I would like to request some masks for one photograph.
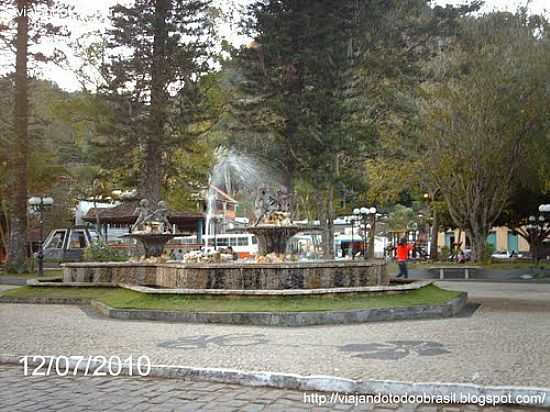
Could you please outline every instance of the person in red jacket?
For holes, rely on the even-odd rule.
[[[406,238],[401,238],[396,249],[396,257],[398,262],[399,268],[399,273],[397,277],[403,276],[406,280],[408,277],[407,261],[412,248],[412,246],[408,244]]]

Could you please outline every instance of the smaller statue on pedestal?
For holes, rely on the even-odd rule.
[[[149,206],[149,201],[146,199],[142,199],[139,204],[134,213],[134,214],[138,214],[138,217],[134,223],[131,228],[132,233],[144,232],[144,225],[151,214],[151,210]]]
[[[153,214],[153,218],[156,222],[160,222],[160,232],[163,233],[171,232],[171,224],[168,218],[169,214],[169,210],[165,201],[160,201],[157,206],[157,210],[155,210]]]
[[[255,226],[261,223],[268,224],[274,224],[278,225],[290,223],[290,216],[289,212],[290,206],[290,196],[285,188],[283,188],[274,193],[262,185],[256,193],[254,214],[256,218]]]
[[[171,233],[171,224],[168,218],[169,210],[165,201],[159,201],[156,210],[152,210],[149,205],[149,201],[146,199],[142,199],[134,214],[138,214],[138,218],[132,227],[132,233]]]

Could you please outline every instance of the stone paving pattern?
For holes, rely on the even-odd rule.
[[[483,408],[472,405],[451,405],[444,406],[408,404],[363,405],[329,404],[322,406],[304,403],[304,394],[315,400],[312,393],[209,383],[147,378],[70,376],[25,377],[21,367],[0,365],[0,410],[14,412],[33,411],[102,411],[151,411],[214,411],[218,412],[231,411],[278,411],[282,412],[303,411],[361,411],[388,412],[534,412],[543,410],[536,408],[525,409],[514,406],[494,408]]]
[[[14,355],[117,355],[121,357],[147,355],[156,364],[294,373],[305,375],[321,374],[357,379],[385,379],[420,382],[450,382],[526,386],[550,388],[550,355],[547,350],[550,325],[550,285],[481,283],[477,282],[442,282],[443,286],[468,291],[481,306],[472,316],[438,320],[387,322],[353,325],[285,328],[196,324],[158,323],[143,321],[123,321],[101,318],[91,308],[74,306],[7,304],[0,304],[0,353]]]

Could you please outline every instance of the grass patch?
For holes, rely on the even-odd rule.
[[[54,288],[42,287],[23,287],[5,292],[1,295],[25,298],[39,297],[72,298],[82,298],[98,300],[114,308],[123,309],[142,309],[196,312],[300,312],[333,311],[378,308],[405,307],[426,304],[443,304],[458,296],[459,292],[444,290],[432,285],[420,289],[396,294],[353,294],[321,296],[275,296],[269,297],[241,296],[237,297],[221,296],[150,295],[119,288],[105,288],[85,287],[81,288],[65,287]]]
[[[3,276],[13,278],[29,279],[38,278],[37,271],[30,272],[16,273],[11,273],[3,271],[0,271],[0,276]],[[60,268],[60,270],[50,270],[44,271],[44,275],[43,278],[56,277],[63,276],[63,272]]]

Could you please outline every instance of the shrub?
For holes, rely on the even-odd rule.
[[[438,260],[441,261],[448,261],[448,260],[450,256],[450,248],[447,246],[443,246],[438,254]]]
[[[486,243],[481,256],[481,262],[486,264],[491,262],[491,256],[495,251],[496,249],[494,245],[490,243]]]
[[[125,261],[128,259],[127,254],[123,251],[112,248],[103,241],[102,240],[98,240],[92,243],[85,251],[84,256],[85,261],[103,262],[114,261]]]
[[[32,267],[32,263],[30,259],[27,259],[22,265],[18,265],[11,263],[6,263],[4,266],[4,271],[9,274],[20,274],[27,273],[31,272]]]

